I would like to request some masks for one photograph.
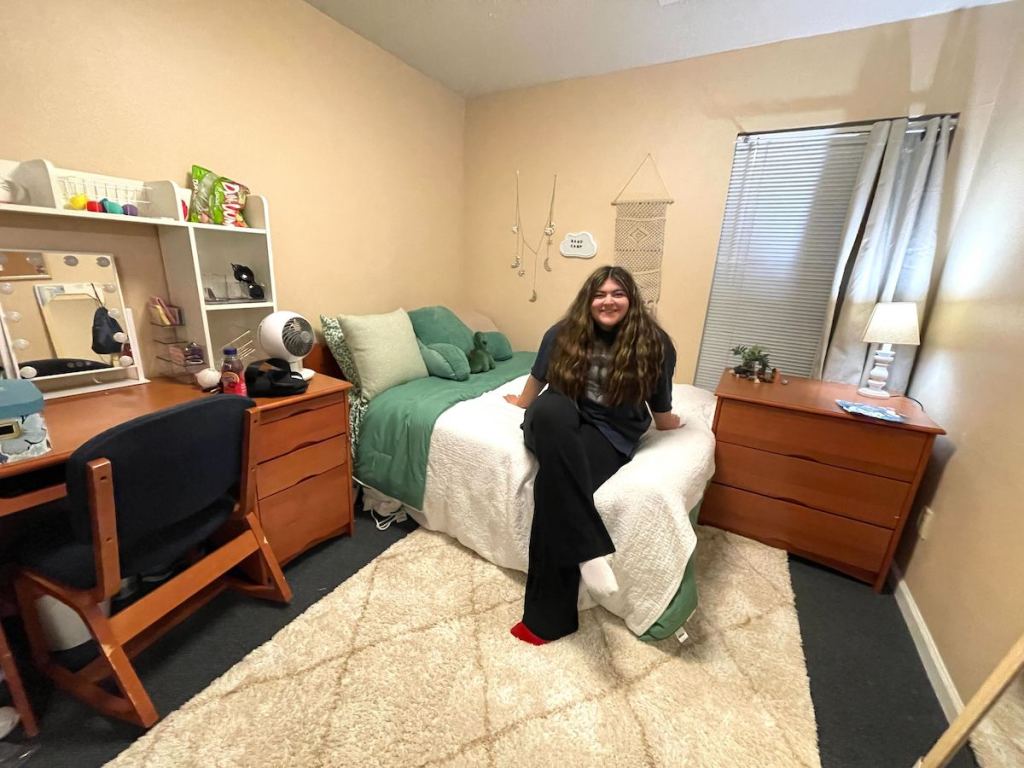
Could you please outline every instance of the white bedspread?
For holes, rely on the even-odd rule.
[[[710,428],[715,402],[713,394],[688,385],[673,385],[673,411],[685,418],[686,426],[674,431],[649,430],[635,456],[594,494],[597,507],[617,549],[611,562],[621,590],[600,603],[623,619],[631,631],[642,635],[666,609],[677,590],[697,540],[687,514],[698,502],[714,471],[714,438]],[[409,511],[422,526],[447,533],[488,560],[504,567],[525,571],[533,509],[533,483],[537,461],[524,446],[521,425],[524,411],[503,401],[503,394],[521,392],[526,376],[474,399],[460,403],[445,411],[435,424],[430,446],[423,511]]]

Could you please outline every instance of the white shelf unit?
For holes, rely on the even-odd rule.
[[[259,195],[248,195],[244,211],[247,228],[187,222],[181,204],[188,201],[191,192],[168,180],[144,181],[55,167],[45,159],[24,161],[0,160],[0,177],[10,178],[28,194],[20,203],[0,203],[0,222],[6,213],[50,217],[56,229],[64,226],[60,221],[117,223],[121,227],[152,226],[157,230],[170,303],[181,308],[184,322],[178,333],[182,340],[192,340],[202,346],[208,366],[218,368],[223,346],[246,329],[254,334],[261,319],[277,309],[267,200]],[[225,275],[233,283],[232,264],[248,265],[264,292],[263,299],[218,303],[204,298],[203,274]],[[111,190],[112,195],[120,191],[138,201],[139,216],[71,209],[69,197],[79,183],[89,190]],[[134,313],[139,322],[147,322],[148,314],[144,307]]]

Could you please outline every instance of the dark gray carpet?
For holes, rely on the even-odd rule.
[[[823,768],[910,768],[945,728],[945,721],[892,595],[875,595],[868,586],[791,557],[790,564],[818,725]],[[356,535],[327,542],[288,565],[286,573],[295,595],[292,603],[285,607],[224,593],[165,636],[136,660],[137,669],[160,714],[176,709],[307,608],[415,527],[411,523],[380,533],[368,518],[359,516]],[[141,733],[137,728],[101,717],[61,692],[55,692],[25,668],[32,699],[41,720],[42,735],[36,740],[39,748],[27,764],[32,768],[100,766],[117,755]],[[959,768],[976,766],[968,750],[950,765]],[[12,642],[19,641],[16,626],[11,625]]]
[[[789,562],[819,735],[822,768],[909,768],[925,754],[948,726],[893,595],[875,593],[868,585],[791,556]],[[972,754],[966,746],[949,765],[953,768],[977,768]]]

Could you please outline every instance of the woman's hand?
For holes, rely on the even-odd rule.
[[[652,414],[657,430],[669,430],[676,429],[682,426],[682,421],[680,417],[672,412],[660,413],[654,412]]]
[[[506,402],[524,409],[528,408],[531,404],[539,395],[546,385],[546,384],[530,375],[520,395],[508,394],[504,396]]]

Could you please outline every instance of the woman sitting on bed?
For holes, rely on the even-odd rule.
[[[647,312],[633,277],[622,267],[605,266],[590,274],[562,320],[545,333],[533,368],[522,393],[505,397],[510,403],[526,409],[523,426],[525,445],[538,459],[523,620],[510,630],[514,636],[536,646],[575,632],[578,627],[577,603],[581,579],[591,594],[600,597],[616,593],[618,586],[607,557],[616,550],[595,506],[592,494],[633,456],[652,419],[659,430],[679,428],[681,419],[671,412],[672,379],[677,355],[669,337]]]

